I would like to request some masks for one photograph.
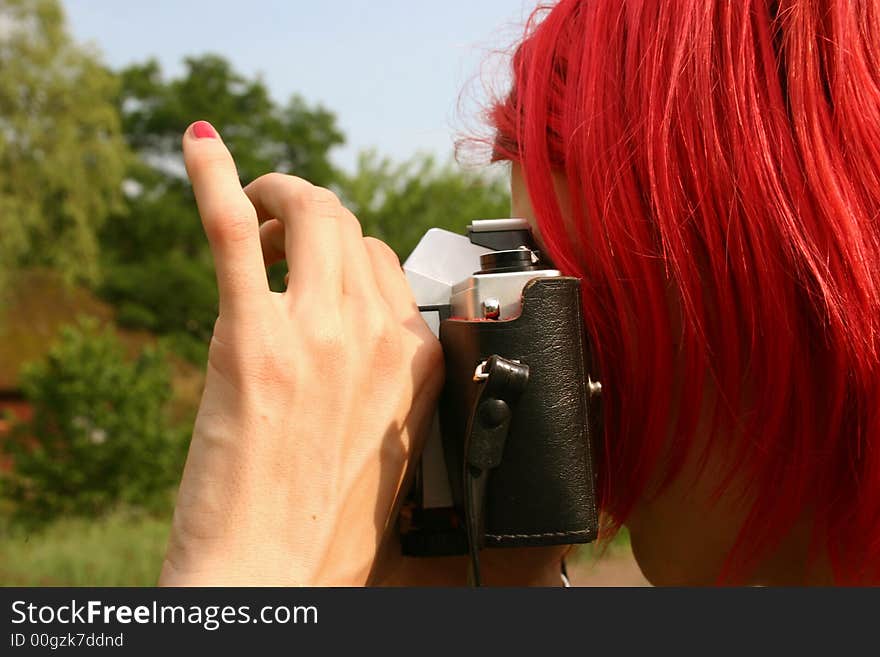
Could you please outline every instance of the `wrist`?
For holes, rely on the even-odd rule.
[[[178,558],[169,552],[163,563],[158,583],[160,587],[216,587],[221,586],[238,587],[242,586],[259,587],[291,587],[316,585],[314,576],[291,565],[291,559],[281,559],[270,556],[263,556],[258,559],[241,559],[230,555],[227,559],[215,560],[202,558],[197,561],[190,560],[182,564]],[[286,564],[283,569],[279,569],[279,564]]]

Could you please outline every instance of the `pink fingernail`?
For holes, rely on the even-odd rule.
[[[219,136],[213,126],[207,121],[200,120],[192,124],[191,131],[194,137],[199,138],[209,138],[214,139]]]

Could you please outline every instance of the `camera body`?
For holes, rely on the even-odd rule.
[[[403,266],[424,318],[439,337],[444,351],[446,379],[432,431],[427,439],[412,488],[401,509],[399,525],[403,553],[413,556],[465,555],[471,547],[535,546],[591,542],[598,530],[593,439],[598,434],[597,385],[591,381],[579,279],[564,276],[542,260],[532,241],[528,223],[520,219],[474,220],[465,236],[438,229],[429,230]]]

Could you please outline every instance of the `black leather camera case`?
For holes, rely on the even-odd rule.
[[[486,547],[533,546],[590,542],[596,538],[598,525],[592,434],[597,425],[589,404],[588,367],[589,360],[578,278],[552,277],[531,280],[524,289],[521,316],[509,321],[479,321],[448,319],[441,322],[440,337],[446,356],[446,384],[441,401],[440,416],[446,462],[456,508],[461,508],[463,496],[462,479],[463,445],[469,410],[473,408],[477,388],[472,381],[477,364],[494,354],[529,365],[529,383],[516,405],[500,465],[492,473],[488,484],[485,543]]]

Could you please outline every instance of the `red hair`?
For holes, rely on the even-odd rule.
[[[540,232],[559,269],[583,278],[585,312],[603,384],[605,435],[600,477],[601,505],[615,526],[625,521],[637,501],[672,481],[694,449],[708,390],[712,391],[709,450],[724,442],[729,469],[718,485],[719,496],[735,481],[746,481],[748,514],[722,577],[740,581],[808,512],[815,520],[814,545],[826,551],[839,583],[880,583],[880,220],[880,7],[868,0],[742,0],[738,1],[564,0],[534,13],[513,60],[513,89],[489,114],[497,132],[495,157],[520,162]],[[573,207],[563,213],[553,189],[553,171],[565,176]]]

